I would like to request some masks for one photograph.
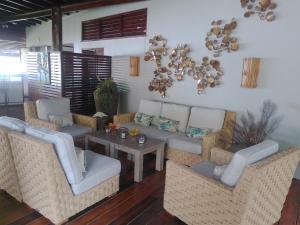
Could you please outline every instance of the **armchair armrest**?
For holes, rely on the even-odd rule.
[[[213,133],[207,135],[203,137],[202,144],[202,156],[204,160],[209,160],[210,158],[210,152],[212,148],[217,146],[219,137],[220,137],[221,131]]]
[[[212,148],[211,151],[211,156],[210,161],[212,161],[219,165],[224,165],[229,163],[233,157],[234,153],[230,152],[226,150],[224,150],[220,148]]]
[[[74,114],[73,112],[73,117],[74,123],[81,125],[90,127],[94,130],[97,130],[97,118],[89,116],[78,114]]]
[[[131,122],[134,120],[135,113],[125,113],[127,114],[123,114],[115,115],[113,118],[113,122],[116,124],[122,123]]]
[[[47,128],[51,130],[59,131],[60,130],[60,126],[54,123],[53,123],[43,120],[35,118],[27,118],[27,122],[32,125],[39,126]]]

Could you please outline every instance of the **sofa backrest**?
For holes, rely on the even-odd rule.
[[[14,131],[23,132],[25,131],[26,123],[26,122],[19,119],[5,116],[1,116],[3,117],[0,117],[0,126],[2,126],[10,129]]]
[[[138,113],[139,112],[149,115],[154,116],[152,123],[152,124],[157,126],[158,125],[158,121],[161,113],[162,104],[161,102],[148,100],[142,99],[140,102]]]
[[[225,184],[230,186],[234,186],[237,184],[245,169],[248,165],[255,163],[272,155],[277,152],[278,152],[279,148],[279,144],[271,140],[266,140],[261,143],[258,144],[239,151],[234,154],[233,158],[224,171],[224,172],[221,177],[221,181]]]
[[[36,138],[38,138],[51,143],[54,144],[56,152],[69,182],[71,184],[78,184],[83,179],[83,175],[81,169],[76,153],[74,143],[72,136],[66,133],[59,132],[40,127],[28,126],[25,130],[26,134]]]
[[[190,108],[189,106],[181,105],[177,104],[163,103],[162,107],[161,116],[162,117],[168,118],[177,121],[179,121],[179,131],[184,132],[186,131],[188,121],[190,112]]]
[[[198,107],[192,107],[188,125],[189,126],[200,128],[208,128],[213,130],[214,132],[222,129],[225,117],[225,110],[214,109]]]
[[[67,114],[70,113],[70,99],[66,98],[56,98],[54,99],[40,99],[36,101],[36,106],[38,118],[44,120],[49,121],[49,114],[62,116]]]

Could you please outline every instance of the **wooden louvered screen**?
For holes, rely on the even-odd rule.
[[[139,36],[146,35],[147,27],[147,9],[138,10],[106,17],[96,19],[82,22],[82,40],[95,40],[122,37]]]
[[[40,80],[38,76],[37,56],[37,52],[30,52],[26,54],[26,58],[25,60],[27,67],[28,92],[28,97],[32,100],[34,100],[42,98],[50,98],[61,97],[61,84],[60,61],[60,53],[51,53],[50,56],[50,61],[52,62],[50,65],[50,72],[51,70],[50,79],[50,84],[41,84]]]
[[[71,99],[71,111],[74,112],[89,115],[95,114],[95,107],[93,93],[99,81],[98,82],[97,76],[103,79],[107,79],[111,77],[111,57],[109,56],[88,55],[75,53],[66,52],[62,52],[61,56],[62,68],[62,95]]]

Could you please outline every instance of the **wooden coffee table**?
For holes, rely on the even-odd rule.
[[[147,142],[144,144],[138,144],[135,139],[137,138],[129,137],[125,139],[121,139],[118,135],[112,133],[108,134],[102,131],[98,131],[85,135],[85,149],[88,149],[88,143],[91,142],[97,143],[105,146],[106,155],[110,155],[110,157],[117,158],[118,156],[118,151],[126,152],[127,153],[133,155],[134,163],[134,181],[139,182],[143,180],[143,163],[144,155],[149,153],[156,152],[156,170],[159,171],[163,170],[164,158],[164,154],[165,142],[155,139],[151,138],[147,138]]]

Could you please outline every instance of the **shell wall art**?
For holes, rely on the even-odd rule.
[[[149,50],[145,53],[144,60],[147,61],[155,61],[157,69],[154,72],[155,77],[153,78],[148,87],[149,91],[158,91],[163,98],[164,96],[165,98],[167,89],[171,87],[173,85],[172,72],[166,66],[162,66],[162,59],[163,57],[168,55],[167,40],[160,35],[158,35],[153,37],[153,38],[149,40],[150,45]]]
[[[189,73],[195,66],[195,61],[193,61],[191,57],[188,56],[191,50],[189,46],[186,44],[181,44],[176,47],[177,48],[172,49],[170,56],[169,55],[170,62],[168,65],[169,68],[173,68],[175,69],[174,76],[176,77],[177,81],[181,81],[183,80],[185,75]]]
[[[277,8],[277,4],[275,3],[271,0],[240,0],[242,8],[244,8],[246,11],[244,15],[245,18],[251,17],[253,15],[257,14],[261,20],[264,20],[270,22],[275,20],[276,16],[273,10],[274,10]]]
[[[232,51],[237,51],[238,49],[238,43],[237,38],[233,37],[232,36],[232,32],[236,29],[237,25],[237,21],[233,18],[229,23],[225,24],[224,24],[223,20],[219,20],[213,21],[211,22],[212,27],[210,31],[208,32],[205,41],[206,39],[206,45],[207,49],[214,52],[214,57],[219,57],[223,51],[231,52]]]

